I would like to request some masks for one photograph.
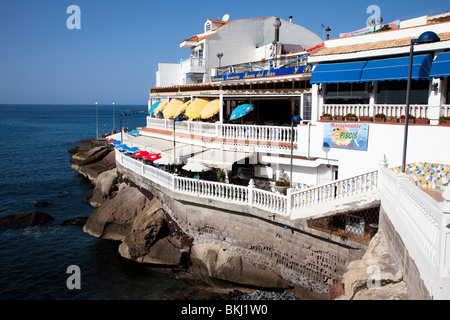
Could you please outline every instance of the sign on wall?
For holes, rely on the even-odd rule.
[[[293,75],[304,74],[308,74],[312,72],[312,65],[302,65],[304,66],[287,67],[289,68],[272,69],[256,71],[247,72],[241,73],[237,73],[225,74],[212,77],[212,81],[222,81],[237,80],[256,79],[268,77],[280,76]]]
[[[367,151],[368,135],[368,127],[369,127],[367,123],[324,123],[324,129],[323,146],[326,147],[346,149],[359,150]]]

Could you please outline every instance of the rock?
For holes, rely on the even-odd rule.
[[[288,283],[280,276],[281,270],[270,269],[255,265],[246,259],[246,254],[242,252],[235,247],[226,243],[194,243],[191,249],[191,261],[197,273],[201,273],[203,268],[206,272],[208,277],[224,280],[243,285],[252,286],[263,288],[286,288]]]
[[[126,187],[121,189],[114,198],[107,201],[93,212],[86,223],[83,228],[84,231],[96,237],[111,240],[123,240],[127,234],[131,231],[135,218],[143,211],[148,201],[146,197],[137,189],[133,187]]]
[[[87,151],[74,154],[71,159],[73,169],[78,171],[81,174],[89,179],[91,183],[95,185],[98,175],[105,171],[111,170],[116,167],[115,160],[115,154],[112,150],[107,147],[103,146],[98,146],[100,147],[95,147]]]
[[[32,226],[43,225],[48,223],[54,220],[53,217],[45,213],[35,211],[31,213],[23,213],[10,215],[0,218],[0,226],[13,226],[21,227]]]
[[[77,218],[72,218],[64,221],[59,224],[61,225],[71,225],[84,226],[88,219],[88,217],[75,217]]]
[[[113,189],[113,186],[118,182],[117,168],[109,170],[100,173],[95,181],[95,187],[93,191],[92,196],[88,202],[94,207],[98,207],[104,203],[107,200]]]
[[[45,207],[49,205],[49,202],[42,200],[40,201],[39,201],[34,205],[37,207]]]
[[[348,265],[343,277],[342,281],[344,285],[345,293],[341,296],[336,300],[385,300],[396,299],[406,300],[410,299],[410,294],[403,280],[403,275],[393,260],[388,250],[382,230],[379,230],[371,241],[367,250],[363,257],[359,260],[354,260]]]
[[[145,209],[138,215],[134,221],[132,229],[119,247],[119,253],[124,257],[138,262],[151,264],[177,266],[187,268],[187,255],[189,251],[189,247],[184,246],[182,241],[175,235],[171,233],[166,214],[163,210],[160,202],[154,197],[147,205]]]

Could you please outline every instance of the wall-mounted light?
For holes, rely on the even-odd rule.
[[[439,83],[438,82],[434,82],[433,84],[432,82],[431,88],[433,92],[438,92]]]

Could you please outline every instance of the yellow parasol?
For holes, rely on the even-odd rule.
[[[162,101],[158,106],[153,112],[153,115],[157,115],[168,103],[168,102],[167,98],[166,100]]]
[[[191,104],[191,100],[190,100],[186,102],[179,107],[173,114],[173,116],[174,118],[178,116],[184,111],[185,111],[187,107]]]
[[[208,105],[210,101],[208,99],[202,98],[198,98],[190,104],[186,109],[185,114],[189,119],[196,119],[200,117],[201,112],[206,105]]]
[[[220,99],[216,99],[212,101],[202,109],[201,113],[201,117],[202,119],[206,119],[211,117],[218,113],[220,110]]]
[[[173,116],[174,112],[183,104],[183,101],[179,99],[172,99],[169,104],[167,104],[163,110],[163,114],[164,118],[168,118]]]

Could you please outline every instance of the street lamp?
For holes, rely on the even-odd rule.
[[[113,107],[113,131],[115,131],[115,104],[114,102],[112,103]]]
[[[294,124],[296,124],[302,121],[302,118],[298,115],[294,115],[291,120],[291,150],[290,169],[290,188],[292,187],[293,177],[293,151],[294,133]]]
[[[414,44],[422,44],[436,42],[441,41],[437,34],[431,31],[428,31],[421,34],[418,39],[412,39],[410,44],[409,65],[408,74],[407,89],[406,98],[405,115],[404,138],[403,146],[402,169],[402,173],[406,172],[405,171],[406,161],[406,157],[407,141],[408,133],[409,111],[410,104],[411,86],[412,71]]]
[[[176,145],[175,130],[175,126],[176,122],[181,122],[182,120],[183,119],[179,117],[175,117],[173,123],[173,140],[174,146],[173,150],[174,172],[176,171],[176,163],[177,165],[176,156]]]
[[[331,32],[331,30],[329,26],[328,26],[325,30],[327,37],[328,40]]]
[[[281,26],[281,20],[278,18],[276,18],[276,19],[273,25],[274,25],[275,29],[275,41],[279,42],[279,30]]]
[[[223,57],[223,53],[221,52],[222,53],[217,53],[217,57],[219,58],[219,68],[221,68],[221,58]]]
[[[97,102],[95,103],[96,107],[96,139],[98,139],[98,105],[99,103]]]

